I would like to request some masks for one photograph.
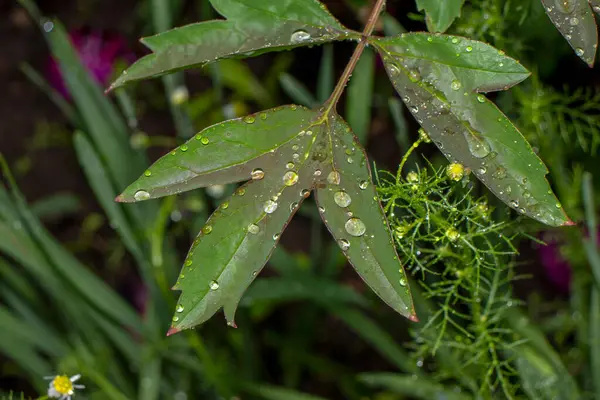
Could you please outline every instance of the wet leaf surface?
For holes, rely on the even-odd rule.
[[[297,47],[321,44],[350,37],[359,37],[358,33],[350,31],[339,23],[328,11],[323,4],[315,0],[306,0],[302,1],[290,0],[267,1],[261,0],[210,0],[212,6],[227,20],[216,20],[191,24],[142,39],[142,43],[154,52],[139,60],[125,71],[112,85],[111,89],[122,86],[133,81],[157,76],[187,68],[198,67],[223,58],[256,56],[271,51],[288,50]]]
[[[508,205],[519,212],[546,224],[557,226],[571,223],[550,188],[545,176],[548,172],[545,166],[522,135],[504,114],[480,92],[506,89],[525,79],[530,74],[520,64],[487,44],[454,36],[414,33],[392,38],[380,38],[370,40],[380,53],[393,84],[412,114],[423,127],[437,146],[450,161],[460,163],[469,168],[494,194]]]
[[[195,326],[205,321],[223,307],[228,324],[235,326],[235,311],[242,295],[266,263],[287,224],[302,202],[316,188],[322,217],[348,259],[364,280],[384,301],[401,314],[415,320],[414,308],[404,272],[395,250],[391,235],[374,186],[364,151],[346,123],[331,110],[327,112],[313,111],[297,106],[284,106],[215,125],[204,130],[181,146],[160,159],[118,197],[117,201],[141,201],[210,185],[246,181],[231,197],[224,201],[208,220],[191,247],[174,289],[183,290],[173,320],[172,333]]]
[[[559,31],[565,38],[578,56],[592,68],[595,58],[598,42],[598,36],[596,23],[591,6],[596,12],[600,12],[600,3],[596,0],[589,1],[587,0],[542,0],[546,14]]]

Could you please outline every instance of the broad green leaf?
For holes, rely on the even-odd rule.
[[[523,389],[531,399],[549,400],[558,399],[579,399],[580,397],[576,389],[574,392],[569,380],[562,379],[549,361],[531,347],[526,345],[522,345],[515,351],[516,361],[515,363],[519,374]]]
[[[447,30],[456,18],[460,17],[462,5],[463,7],[464,0],[416,0],[417,6],[419,11],[425,11],[428,30],[432,32],[443,32]]]
[[[600,2],[597,0],[542,0],[546,13],[552,22],[568,42],[578,56],[591,67],[594,63],[598,41],[598,37],[596,22],[590,4],[593,6],[595,11],[600,12]]]
[[[397,255],[391,234],[374,185],[371,178],[371,174],[367,158],[363,149],[355,136],[351,134],[349,126],[338,116],[334,116],[328,122],[330,131],[328,149],[333,154],[327,161],[327,180],[316,187],[316,199],[322,219],[352,265],[375,293],[397,312],[411,319],[416,320],[406,276]]]
[[[415,320],[414,309],[403,271],[394,248],[389,229],[373,184],[364,151],[340,116],[323,114],[296,106],[285,106],[237,119],[227,121],[208,128],[180,147],[158,161],[116,199],[120,201],[140,201],[209,185],[251,180],[241,187],[214,212],[195,240],[174,289],[182,290],[171,333],[203,323],[223,306],[228,323],[235,326],[234,315],[241,296],[267,261],[276,245],[283,230],[303,200],[316,188],[322,217],[354,267],[368,284],[384,301],[401,314]]]
[[[359,33],[351,32],[337,21],[327,10],[323,4],[316,0],[281,0],[275,1],[253,0],[210,0],[213,7],[227,20],[216,20],[192,24],[142,39],[142,43],[151,49],[153,53],[139,60],[122,74],[112,85],[112,89],[137,80],[158,76],[186,68],[201,66],[219,59],[243,56],[254,56],[271,51],[289,50],[296,47],[321,44],[351,37],[358,37]]]
[[[522,135],[504,114],[480,92],[506,89],[527,78],[530,73],[517,62],[487,44],[454,36],[414,33],[392,38],[381,38],[371,39],[371,43],[379,50],[394,86],[413,115],[424,128],[437,146],[450,161],[461,163],[475,174],[497,197],[519,212],[544,223],[555,226],[571,224],[550,188],[545,176],[549,172]]]

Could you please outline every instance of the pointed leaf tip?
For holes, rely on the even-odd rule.
[[[178,328],[174,327],[170,327],[168,331],[167,332],[166,336],[170,336],[180,332],[180,330]]]
[[[120,195],[119,195],[113,200],[116,202],[122,203],[126,201],[125,200],[122,194]]]
[[[568,220],[562,225],[565,226],[577,226],[577,223],[576,223],[569,219],[570,220]]]
[[[412,313],[414,314],[412,314],[407,318],[411,321],[417,323],[419,322],[419,320],[416,314]]]

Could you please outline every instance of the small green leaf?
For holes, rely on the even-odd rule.
[[[419,11],[426,11],[426,19],[428,30],[432,32],[443,32],[447,30],[456,18],[460,17],[461,11],[464,1],[465,0],[416,0],[417,6]]]
[[[349,127],[341,117],[335,115],[329,122],[332,157],[328,161],[329,165],[325,171],[327,175],[326,181],[317,186],[316,199],[322,219],[350,262],[370,288],[391,307],[404,316],[416,321],[416,315],[414,310],[406,276],[397,255],[391,234],[373,182],[367,158],[356,137],[352,135]]]
[[[542,0],[546,13],[552,22],[568,42],[578,56],[591,67],[593,67],[598,43],[598,37],[596,22],[590,4],[596,12],[600,12],[600,2],[596,0],[572,0],[565,1],[547,0]]]
[[[392,38],[371,39],[382,56],[389,75],[396,89],[413,115],[424,128],[437,146],[450,161],[460,163],[469,168],[497,197],[519,212],[544,223],[555,226],[571,224],[550,188],[545,176],[548,172],[545,166],[522,135],[504,114],[482,94],[475,93],[509,88],[526,78],[530,74],[520,64],[487,44],[454,36],[414,33]]]
[[[112,85],[112,89],[137,80],[158,76],[187,68],[201,66],[219,59],[243,56],[255,56],[271,51],[287,50],[302,46],[316,45],[352,37],[359,37],[357,33],[350,31],[338,22],[327,10],[323,4],[316,0],[306,0],[302,1],[290,0],[267,1],[261,0],[210,0],[213,7],[227,19],[197,23],[178,28],[142,39],[142,43],[154,52],[139,60],[124,72]]]
[[[354,267],[379,296],[400,314],[416,320],[413,304],[403,271],[393,244],[390,231],[374,187],[365,153],[345,122],[338,115],[323,114],[294,106],[286,106],[210,126],[189,141],[158,161],[116,199],[120,201],[140,201],[209,185],[251,180],[241,187],[214,212],[194,242],[174,289],[182,290],[170,333],[195,326],[207,320],[223,306],[228,324],[235,326],[234,315],[241,296],[268,260],[287,224],[302,202],[316,188],[322,217]]]

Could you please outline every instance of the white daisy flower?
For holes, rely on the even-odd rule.
[[[82,375],[78,374],[69,378],[69,377],[65,375],[61,375],[46,377],[44,378],[51,380],[49,385],[47,394],[49,398],[56,398],[62,400],[71,400],[73,395],[75,394],[75,389],[83,389],[86,387],[84,385],[74,384]]]

